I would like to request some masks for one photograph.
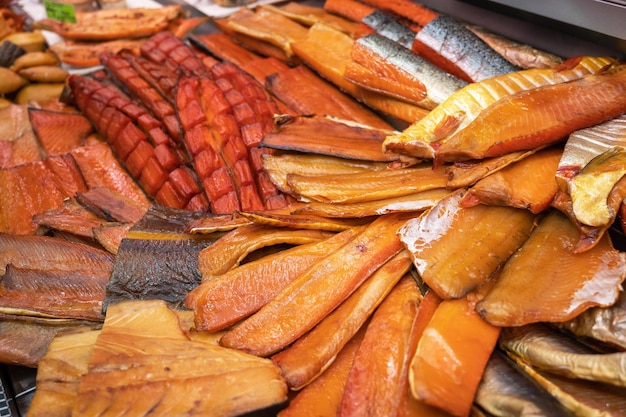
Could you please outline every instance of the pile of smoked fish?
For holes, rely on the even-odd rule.
[[[626,275],[626,65],[609,56],[559,57],[501,37],[408,0],[328,0],[320,7],[291,3],[240,9],[215,21],[216,32],[182,37],[163,29],[142,38],[139,48],[103,51],[93,72],[69,74],[60,98],[46,103],[8,104],[0,110],[0,362],[37,368],[37,387],[27,416],[459,416],[626,416],[626,297],[621,287]],[[59,33],[81,33],[80,23],[63,25]]]

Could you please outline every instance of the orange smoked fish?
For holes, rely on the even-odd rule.
[[[422,119],[414,123],[400,133],[389,137],[385,142],[385,149],[425,158],[432,158],[436,149],[449,137],[469,125],[486,108],[500,99],[520,91],[531,89],[546,85],[570,81],[595,73],[610,65],[614,61],[603,57],[577,57],[565,62],[557,68],[547,69],[536,69],[514,72],[479,82],[472,83],[454,93]]]
[[[551,144],[559,141],[574,131],[618,117],[626,111],[626,65],[622,65],[604,73],[588,76],[579,80],[522,91],[504,98],[483,110],[471,124],[448,139],[436,151],[435,159],[439,161],[455,161],[490,157]]]

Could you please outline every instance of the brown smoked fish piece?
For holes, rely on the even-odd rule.
[[[397,230],[414,214],[379,216],[361,234],[322,261],[315,264],[297,279],[290,284],[276,297],[256,313],[229,331],[220,339],[220,343],[224,346],[238,349],[262,356],[268,356],[287,346],[316,325],[342,302],[376,270],[401,250],[401,245],[396,235]]]

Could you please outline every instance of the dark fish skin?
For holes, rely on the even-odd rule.
[[[224,234],[215,233],[209,235],[192,236],[186,232],[188,223],[207,215],[207,213],[197,212],[152,205],[140,221],[136,223],[119,246],[110,280],[107,284],[103,307],[105,313],[109,305],[120,301],[142,299],[161,299],[173,304],[181,303],[187,294],[201,282],[201,274],[198,268],[198,254]]]
[[[381,35],[375,34],[370,34],[356,40],[356,43],[369,49],[393,66],[415,77],[426,87],[427,97],[435,103],[442,103],[450,94],[467,85],[466,82],[450,74],[433,64],[417,55],[417,54],[395,42]]]
[[[467,28],[450,16],[440,15],[432,20],[417,33],[415,40],[425,45],[457,66],[474,82],[522,69],[510,63]]]
[[[550,417],[564,416],[564,411],[550,395],[538,387],[528,378],[520,372],[501,350],[496,350],[492,355],[487,365],[476,394],[476,404],[494,416],[516,415],[523,417],[541,416]]]
[[[380,10],[376,10],[363,18],[361,22],[373,29],[376,33],[394,41],[409,49],[411,48],[416,34],[413,30],[405,26],[387,14]]]

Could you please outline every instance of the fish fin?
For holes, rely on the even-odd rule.
[[[445,138],[449,136],[456,131],[465,118],[466,113],[461,111],[453,114],[448,114],[438,123],[433,132],[436,141]]]

